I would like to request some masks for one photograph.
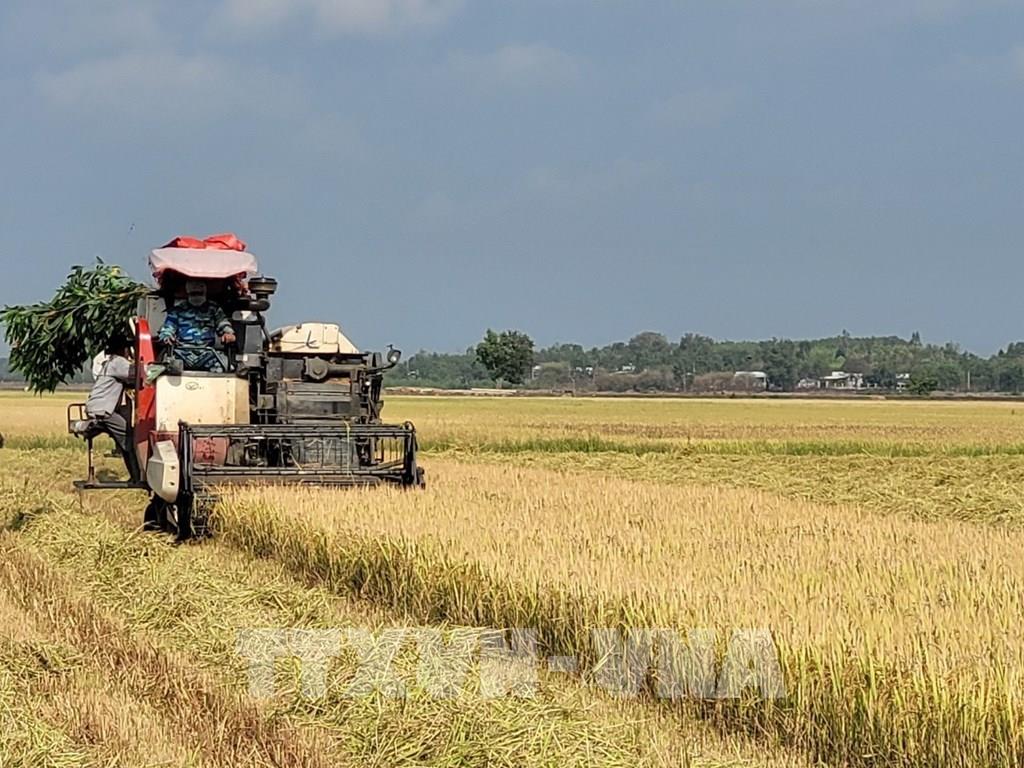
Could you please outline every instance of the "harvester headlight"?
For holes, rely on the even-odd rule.
[[[402,354],[401,350],[393,348],[389,348],[386,358],[389,364],[393,366],[398,364],[401,359]]]

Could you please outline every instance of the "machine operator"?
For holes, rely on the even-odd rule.
[[[174,357],[180,360],[185,370],[196,371],[225,371],[225,366],[212,346],[218,338],[226,345],[235,343],[236,339],[231,323],[224,311],[219,305],[208,299],[206,282],[199,280],[187,280],[186,285],[186,299],[178,302],[168,312],[165,320],[158,333],[158,340],[172,348]]]

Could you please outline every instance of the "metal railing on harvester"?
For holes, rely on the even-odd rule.
[[[179,445],[182,467],[182,490],[189,494],[201,493],[220,485],[255,483],[325,485],[341,486],[391,484],[408,487],[422,484],[422,474],[416,466],[417,441],[414,425],[351,424],[342,422],[337,424],[311,424],[179,425]],[[216,458],[211,455],[210,442],[219,442],[220,450]]]

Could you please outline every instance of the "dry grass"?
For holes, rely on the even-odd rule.
[[[1024,537],[1015,531],[948,521],[933,523],[863,515],[852,509],[797,503],[759,492],[665,486],[580,475],[434,461],[434,489],[426,493],[374,492],[339,493],[262,489],[228,499],[222,510],[226,538],[256,553],[273,555],[310,577],[395,605],[427,618],[542,629],[552,651],[590,655],[589,630],[596,626],[715,628],[725,636],[734,629],[769,627],[780,649],[790,695],[782,706],[721,707],[716,716],[735,727],[758,730],[811,749],[822,758],[902,765],[1000,765],[1018,762],[1024,754],[1021,682],[1024,646],[1015,625],[1024,611]]]
[[[0,430],[6,437],[17,436],[37,436],[62,435],[66,433],[66,410],[69,403],[86,401],[87,392],[63,392],[51,395],[35,395],[17,391],[0,391]]]
[[[866,455],[840,456],[714,455],[609,452],[597,453],[524,451],[511,453],[452,451],[442,455],[505,466],[511,463],[522,466],[677,485],[759,489],[795,500],[860,508],[871,512],[910,516],[925,520],[951,519],[1019,527],[1024,523],[1024,457],[1001,456],[892,458]]]
[[[1009,765],[1024,760],[1021,679],[1024,648],[1015,624],[1024,611],[1024,567],[1021,562],[1024,409],[1014,404],[406,398],[391,400],[384,417],[418,423],[431,488],[425,493],[259,491],[230,499],[222,510],[222,543],[175,550],[132,533],[141,503],[137,494],[116,494],[75,513],[60,493],[82,470],[81,447],[61,436],[66,397],[0,396],[0,426],[9,448],[0,452],[0,516],[14,531],[7,535],[8,612],[49,647],[70,650],[66,699],[43,687],[30,707],[19,667],[0,649],[0,700],[17,714],[5,735],[25,755],[53,757],[54,765],[98,765],[112,754],[129,766],[144,723],[127,715],[142,712],[171,765],[202,741],[176,737],[178,724],[130,674],[135,664],[157,664],[135,647],[155,641],[171,687],[200,673],[203,702],[180,699],[187,710],[226,700],[224,717],[249,717],[236,695],[242,677],[230,638],[239,625],[318,626],[322,621],[393,627],[407,621],[540,628],[550,650],[593,657],[588,630],[601,625],[717,628],[723,638],[735,628],[769,627],[779,647],[790,697],[768,708],[752,701],[693,706],[614,705],[585,688],[553,677],[539,702],[471,711],[418,699],[410,706],[360,708],[334,697],[315,709],[282,701],[254,715],[272,744],[321,745],[338,759],[387,764],[675,764],[696,753],[696,765],[797,764],[778,744],[798,745],[828,764],[905,765]],[[67,635],[49,615],[70,614],[121,635],[133,662],[111,667],[87,635]],[[239,757],[204,747],[196,757],[204,764]],[[768,747],[763,760],[753,760],[744,733]],[[694,711],[730,735],[722,738],[691,720]],[[26,604],[26,583],[53,598]],[[198,671],[180,662],[180,649],[191,648]],[[339,592],[364,598],[357,607],[331,597]],[[103,753],[90,733],[116,746]],[[111,681],[109,693],[93,691],[98,680]],[[26,647],[24,637],[1,647]]]
[[[953,403],[949,402],[696,400],[424,398],[389,399],[386,418],[416,421],[425,453],[573,471],[589,471],[660,482],[763,489],[795,499],[863,507],[882,512],[912,515],[926,519],[951,518],[1019,525],[1024,521],[1024,501],[1018,491],[1024,484],[1024,405],[1010,402]],[[18,393],[0,393],[0,433],[6,434],[8,447],[45,453],[62,452],[68,465],[78,471],[83,443],[63,434],[66,403],[84,396],[80,392],[39,398]],[[102,452],[111,446],[104,438],[98,445]]]
[[[134,634],[122,617],[111,614],[81,594],[70,574],[62,574],[36,553],[6,549],[1,579],[7,590],[67,644],[78,649],[98,672],[97,677],[145,702],[160,715],[168,728],[183,736],[204,764],[215,766],[300,764],[314,767],[331,765],[328,741],[322,733],[297,727],[286,719],[265,714],[240,691],[227,687],[192,661],[194,650],[186,645],[171,649]],[[91,738],[100,743],[110,744],[101,732],[122,733],[125,723],[100,718]],[[122,740],[128,751],[116,754],[122,763],[131,764],[131,751],[146,750],[145,732]]]
[[[499,440],[522,441],[572,439],[589,436],[626,441],[663,440],[680,444],[723,441],[797,442],[925,446],[940,450],[947,446],[1001,446],[1024,442],[1024,402],[969,402],[801,400],[570,398],[389,398],[384,415],[390,420],[413,420],[428,443],[453,444],[465,449]]]
[[[454,444],[467,449],[499,439],[508,441],[589,437],[620,439],[687,441],[747,441],[925,445],[940,450],[946,446],[1001,446],[1024,443],[1024,402],[968,402],[801,400],[570,398],[396,397],[386,399],[385,418],[391,421],[413,420],[428,443]],[[0,392],[0,432],[10,435],[41,436],[64,434],[64,414],[68,403],[85,401],[85,392],[62,392],[41,397],[20,392]]]
[[[1024,415],[1024,404],[1005,402],[945,402],[555,399],[405,398],[393,405],[389,417],[415,419],[427,450],[461,459],[617,475],[625,479],[765,490],[799,500],[862,507],[875,511],[934,519],[948,518],[1019,525],[1024,522]]]
[[[415,689],[415,647],[401,661],[405,679],[414,682],[409,700],[352,700],[341,694],[356,665],[352,656],[339,657],[327,697],[310,703],[298,695],[294,666],[279,668],[279,695],[257,706],[245,693],[246,667],[235,651],[235,630],[256,627],[359,627],[374,630],[403,626],[414,618],[339,599],[324,589],[300,583],[279,565],[256,560],[211,541],[197,547],[171,547],[166,538],[138,535],[138,497],[131,494],[88,500],[80,512],[68,496],[41,487],[0,482],[0,521],[9,529],[0,542],[0,607],[10,606],[9,633],[0,633],[0,680],[0,695],[22,730],[10,732],[0,765],[156,765],[158,757],[169,765],[431,765],[443,766],[678,765],[713,766],[801,766],[806,763],[779,750],[762,753],[738,738],[721,738],[691,720],[597,697],[562,677],[542,675],[538,698],[483,701],[474,696],[439,701]],[[53,469],[38,451],[11,451],[4,458],[4,469],[24,474],[33,466],[48,479]],[[29,661],[40,647],[49,659],[70,659],[41,686]]]
[[[182,742],[158,710],[140,698],[120,679],[105,672],[77,647],[66,642],[65,626],[55,629],[47,621],[40,625],[33,613],[19,606],[23,598],[11,595],[9,582],[0,595],[0,689],[5,692],[0,722],[5,723],[0,733],[0,755],[5,757],[4,765],[149,765],[188,766],[198,764],[191,748]],[[4,562],[5,578],[16,567],[14,562]]]

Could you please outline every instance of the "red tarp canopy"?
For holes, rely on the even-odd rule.
[[[149,258],[149,264],[155,279],[160,282],[165,271],[172,271],[188,277],[200,279],[225,279],[235,277],[244,279],[257,272],[257,263],[254,255],[244,250],[247,245],[233,234],[220,234],[201,240],[189,237],[177,237],[165,246],[152,251]]]
[[[246,251],[246,243],[232,233],[223,233],[210,236],[202,240],[187,236],[180,236],[173,239],[162,248],[169,248],[206,249]]]

